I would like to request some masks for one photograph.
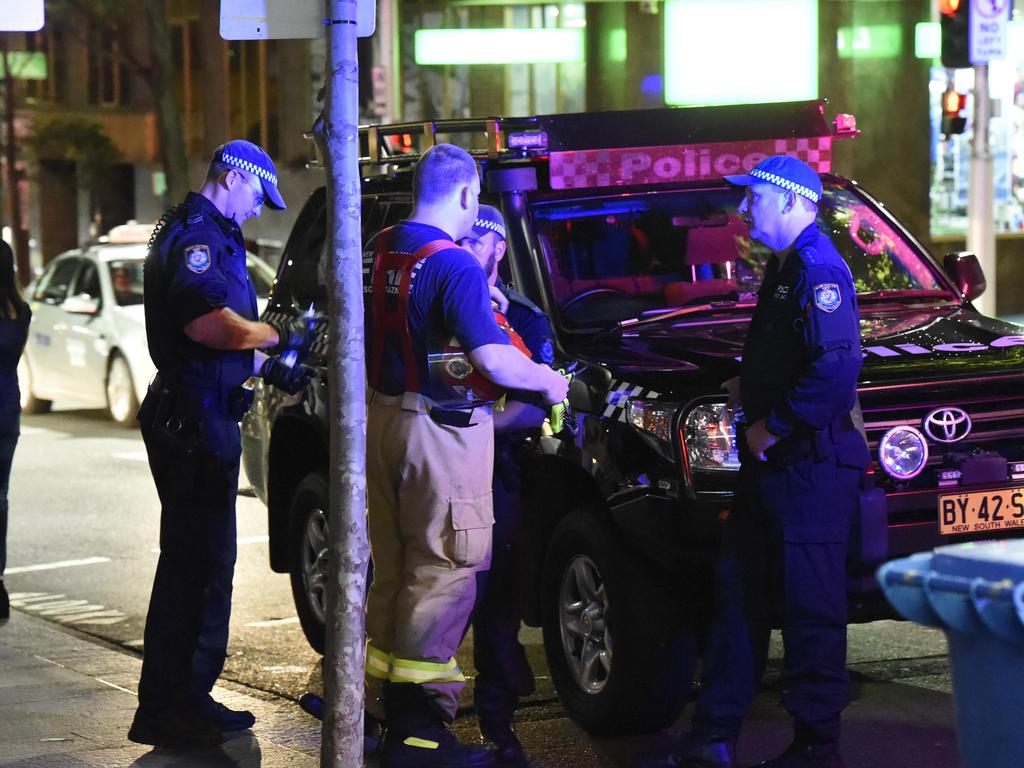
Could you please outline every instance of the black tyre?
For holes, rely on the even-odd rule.
[[[328,571],[328,482],[323,474],[316,472],[308,475],[298,485],[290,507],[289,568],[293,597],[302,629],[311,647],[321,655],[325,648],[325,612]]]
[[[19,360],[17,368],[19,382],[21,410],[24,414],[38,414],[51,412],[52,401],[37,398],[33,393],[31,369],[24,353]]]
[[[597,516],[579,510],[562,520],[553,534],[546,556],[542,589],[544,642],[550,672],[562,703],[573,720],[590,733],[599,735],[656,732],[676,720],[691,691],[696,655],[696,635],[682,599],[649,566],[623,544]]]
[[[139,407],[139,403],[136,393],[132,374],[126,359],[120,354],[115,353],[111,358],[109,363],[106,387],[108,410],[111,417],[118,425],[126,427],[133,427],[137,425],[136,417]]]

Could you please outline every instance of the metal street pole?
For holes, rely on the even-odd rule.
[[[988,78],[988,64],[974,65],[973,132],[969,165],[968,218],[967,250],[976,253],[987,280],[988,290],[973,303],[984,315],[994,315],[996,311],[996,245],[994,225],[994,185],[993,160],[989,140],[989,124],[992,110]]]
[[[349,768],[362,765],[365,633],[364,600],[369,552],[366,529],[365,498],[366,421],[363,306],[361,252],[358,108],[357,0],[326,0],[327,44],[326,94],[323,114],[314,129],[326,168],[329,276],[329,409],[331,426],[329,492],[329,565],[325,622],[326,642],[321,765],[330,768]]]

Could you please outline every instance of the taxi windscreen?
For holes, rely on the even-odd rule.
[[[770,252],[751,238],[737,209],[742,193],[731,189],[705,189],[600,197],[534,205],[533,215],[550,282],[550,288],[563,322],[570,328],[605,326],[649,312],[720,302],[753,302]],[[849,265],[860,297],[876,295],[929,299],[955,299],[934,267],[867,201],[850,188],[827,185],[819,209],[818,221]]]

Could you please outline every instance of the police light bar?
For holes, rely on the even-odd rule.
[[[859,131],[857,130],[856,119],[854,115],[842,113],[837,115],[833,121],[833,125],[837,138],[858,135]]]
[[[546,133],[542,131],[538,132],[518,132],[510,133],[508,137],[508,147],[511,149],[522,149],[545,150],[548,145],[548,138]]]

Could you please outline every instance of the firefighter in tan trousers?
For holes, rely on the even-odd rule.
[[[493,429],[490,407],[475,402],[459,408],[437,402],[428,371],[428,344],[433,340],[454,338],[476,370],[501,387],[537,392],[549,404],[564,400],[567,381],[547,366],[534,363],[513,347],[493,317],[486,276],[474,257],[454,243],[469,233],[478,213],[479,175],[471,155],[454,145],[440,144],[429,149],[416,164],[413,180],[413,210],[410,218],[376,235],[365,251],[368,384],[367,467],[370,541],[375,570],[367,604],[366,708],[369,725],[382,718],[387,724],[380,761],[383,768],[476,768],[493,764],[493,755],[480,747],[460,744],[446,726],[454,719],[464,678],[454,658],[475,601],[475,572],[488,565],[491,545]]]

